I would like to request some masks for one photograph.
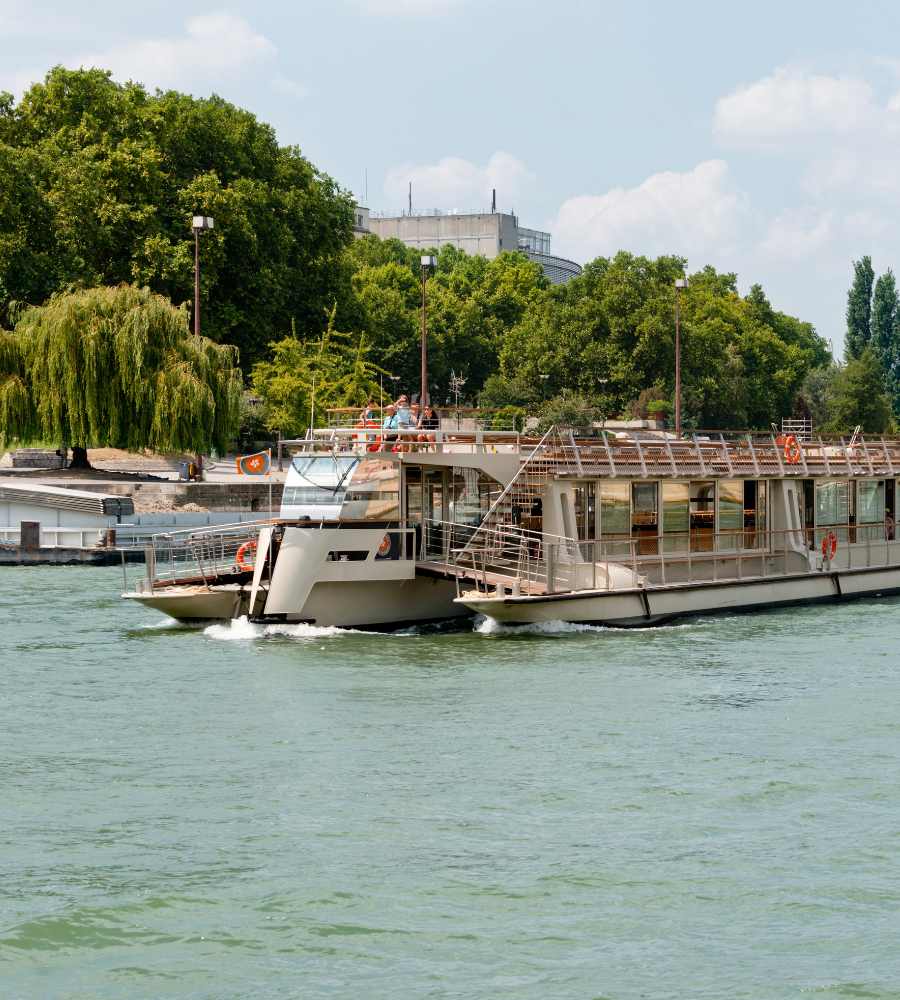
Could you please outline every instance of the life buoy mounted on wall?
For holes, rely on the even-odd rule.
[[[837,536],[833,531],[829,531],[822,539],[821,547],[823,558],[825,558],[830,562],[834,559],[838,546]]]

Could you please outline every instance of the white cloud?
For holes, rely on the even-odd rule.
[[[800,211],[791,209],[779,215],[771,221],[760,247],[763,253],[776,257],[794,260],[801,260],[817,253],[831,240],[834,234],[834,214],[829,211],[821,213]]]
[[[499,151],[493,154],[484,166],[456,157],[447,157],[434,164],[404,164],[389,169],[385,178],[384,189],[387,203],[395,208],[407,204],[408,182],[412,181],[413,209],[437,208],[466,210],[486,207],[490,202],[492,188],[497,190],[498,206],[506,210],[512,208],[531,186],[534,178],[522,162],[510,154]]]
[[[715,104],[714,129],[719,139],[730,145],[748,147],[767,147],[785,145],[813,134],[847,135],[871,124],[881,112],[875,101],[873,89],[867,81],[855,77],[819,75],[781,67],[772,74],[720,98]]]
[[[444,15],[464,5],[468,0],[352,0],[353,4],[364,13],[376,16],[401,17],[424,17]]]
[[[622,249],[648,255],[676,253],[706,261],[724,251],[740,237],[741,224],[748,216],[744,195],[731,183],[727,163],[710,159],[683,173],[668,171],[652,175],[637,187],[613,189],[604,194],[573,197],[564,202],[551,226],[556,250],[582,260],[610,254]]]
[[[119,80],[130,79],[161,87],[183,87],[220,80],[228,80],[250,67],[273,60],[277,49],[269,39],[255,31],[244,19],[226,12],[215,12],[188,18],[182,35],[131,41],[66,62],[74,65],[95,66],[112,70],[114,77]]]

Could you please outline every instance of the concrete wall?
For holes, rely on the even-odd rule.
[[[397,238],[409,246],[424,249],[450,244],[470,254],[493,258],[503,251],[514,251],[518,249],[518,229],[515,216],[504,213],[483,213],[477,214],[404,216],[387,218],[371,218],[369,224],[372,232],[383,239]]]
[[[41,523],[42,527],[60,527],[103,530],[117,523],[114,515],[97,515],[85,512],[60,509],[35,503],[27,503],[23,501],[1,501],[0,506],[0,527],[11,527],[18,528],[21,521],[36,521]]]
[[[265,482],[219,483],[190,483],[170,481],[136,482],[101,482],[79,481],[78,488],[100,493],[132,497],[138,514],[159,507],[178,509],[190,502],[211,511],[255,511],[268,509],[269,503],[269,485]],[[280,506],[283,484],[272,482],[271,487],[272,506],[276,509]]]

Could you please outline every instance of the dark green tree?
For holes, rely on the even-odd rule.
[[[871,328],[872,332],[872,347],[883,369],[886,387],[894,408],[898,407],[898,376],[900,376],[900,343],[898,343],[898,325],[900,325],[900,301],[893,272],[889,269],[885,274],[879,276],[874,287]]]
[[[216,96],[200,99],[172,91],[149,94],[139,83],[116,84],[107,72],[97,69],[72,71],[56,67],[15,104],[8,96],[0,101],[0,322],[13,300],[37,304],[58,290],[129,282],[147,286],[178,303],[193,301],[193,239],[189,224],[194,213],[214,216],[216,228],[202,241],[201,329],[214,340],[238,346],[247,365],[261,355],[269,341],[295,318],[302,336],[316,337],[323,329],[325,312],[340,293],[340,257],[352,238],[352,199],[292,147],[279,147],[272,127]]]
[[[871,318],[874,275],[870,256],[863,256],[861,260],[853,262],[854,274],[853,282],[849,291],[846,316],[847,326],[845,338],[845,356],[847,360],[859,358],[871,339]]]
[[[829,408],[829,419],[824,429],[831,433],[846,434],[853,431],[856,426],[860,426],[864,432],[883,433],[889,429],[891,422],[891,402],[884,389],[883,369],[873,349],[870,345],[858,357],[850,361],[839,371],[834,380]]]

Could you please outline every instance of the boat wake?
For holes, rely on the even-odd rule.
[[[251,641],[276,636],[310,641],[339,636],[366,634],[359,630],[334,626],[317,626],[305,623],[291,624],[259,624],[250,622],[245,615],[226,623],[219,623],[208,626],[204,629],[204,635],[213,639],[227,641]]]
[[[625,627],[602,625],[581,624],[557,620],[519,625],[502,623],[487,617],[479,617],[473,627],[473,631],[479,634],[488,636],[509,635],[567,635],[579,633],[622,633],[649,632],[658,633],[662,630],[687,629],[692,627],[692,623],[686,622],[668,625],[638,626]]]

